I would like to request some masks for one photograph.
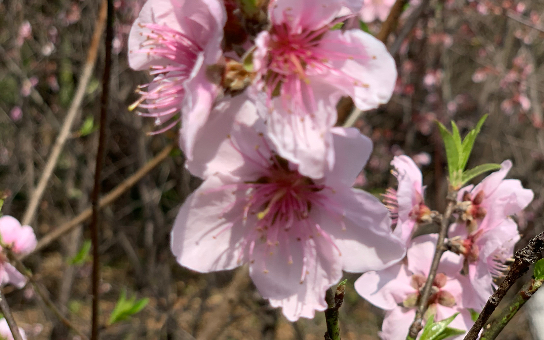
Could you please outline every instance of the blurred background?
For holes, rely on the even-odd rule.
[[[489,1],[435,0],[410,2],[387,43],[397,62],[399,77],[392,100],[378,109],[362,113],[354,125],[374,141],[374,153],[355,184],[377,196],[396,183],[388,165],[394,155],[408,154],[421,166],[427,188],[426,203],[435,209],[442,210],[447,187],[444,150],[434,120],[446,123],[454,119],[464,134],[486,113],[490,115],[477,141],[469,166],[512,159],[514,166],[508,177],[517,178],[536,193],[534,201],[524,213],[516,217],[522,236],[519,246],[544,229],[542,217],[544,179],[544,43],[544,3],[536,0],[516,1]],[[103,211],[100,251],[102,257],[101,310],[104,325],[123,289],[131,296],[151,299],[143,311],[127,320],[105,328],[101,339],[322,339],[326,329],[322,312],[313,319],[290,323],[259,296],[244,270],[200,275],[178,266],[169,249],[169,234],[178,209],[189,193],[201,183],[184,169],[182,152],[175,151]],[[83,69],[98,12],[98,2],[86,0],[0,0],[0,190],[9,192],[2,212],[21,219],[36,186],[71,103]],[[143,1],[115,0],[115,33],[108,132],[109,140],[103,176],[103,195],[111,191],[177,138],[175,131],[151,136],[154,120],[142,118],[127,109],[137,99],[136,86],[150,81],[145,72],[133,72],[127,65],[127,36]],[[31,224],[40,238],[90,207],[96,149],[101,75],[105,66],[103,46],[72,130]],[[72,261],[90,238],[87,221],[24,261],[58,307],[83,332],[90,330],[91,302],[90,288],[91,262],[85,257]],[[23,290],[4,289],[19,325],[25,329],[30,339],[79,339],[51,313],[29,286]],[[340,311],[343,339],[376,339],[384,313],[359,297],[352,288],[357,275],[348,275],[347,297]],[[507,327],[499,339],[540,339],[532,333],[526,305]],[[353,109],[350,99],[339,102],[339,124],[343,124]],[[380,18],[368,19],[364,28],[375,34],[381,30]],[[410,21],[415,11],[422,10],[415,21]]]

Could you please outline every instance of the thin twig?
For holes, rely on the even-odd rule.
[[[135,173],[120,184],[100,200],[99,207],[101,209],[112,203],[133,186],[147,174],[168,157],[175,146],[174,144],[170,144],[163,149],[160,153],[147,163]],[[21,260],[42,249],[63,235],[87,220],[92,216],[92,208],[87,208],[77,216],[68,222],[60,226],[44,236],[40,239],[35,249],[30,253],[19,258]]]
[[[378,33],[376,37],[385,44],[388,38],[391,33],[396,27],[401,14],[403,9],[407,2],[407,0],[396,0],[395,4],[393,5],[388,16],[386,20],[382,25],[380,32]]]
[[[513,11],[512,10],[508,10],[506,15],[507,17],[520,23],[533,29],[544,33],[544,28],[540,27],[535,25],[529,21],[518,15]]]
[[[99,15],[96,22],[94,31],[87,57],[76,91],[75,95],[68,110],[65,120],[47,161],[38,184],[32,195],[28,206],[23,216],[22,223],[24,225],[29,224],[33,221],[37,208],[58,160],[62,150],[70,134],[71,129],[81,105],[96,62],[100,39],[105,26],[107,10],[106,1],[104,0],[101,5]]]
[[[7,252],[6,253],[10,261],[16,268],[20,272],[27,278],[32,285],[35,292],[39,295],[42,300],[47,306],[57,317],[62,323],[74,331],[80,336],[82,340],[88,340],[88,337],[70,322],[55,305],[50,298],[48,294],[44,293],[40,286],[29,269],[27,269],[21,261],[17,257],[7,246],[2,249]]]
[[[423,0],[417,9],[416,8],[408,18],[390,48],[389,51],[394,56],[399,50],[404,40],[412,30],[415,25],[419,19],[424,10],[429,4],[431,0]]]
[[[444,241],[446,237],[450,223],[450,219],[452,215],[454,207],[456,203],[457,191],[450,188],[447,197],[448,204],[442,218],[441,224],[434,256],[422,293],[420,297],[418,308],[413,322],[409,330],[409,337],[415,339],[422,328],[423,316],[427,310],[428,306],[428,301],[431,292],[432,284],[436,276],[441,257],[445,251]]]
[[[488,323],[481,335],[480,340],[494,340],[498,335],[516,314],[519,310],[533,295],[543,284],[543,280],[539,280],[531,279],[518,293],[508,306],[503,309],[498,317]]]
[[[23,340],[17,325],[14,319],[8,304],[3,293],[0,288],[0,310],[2,311],[3,315],[6,320],[13,337],[14,340]]]
[[[531,240],[527,246],[516,252],[514,262],[511,266],[510,270],[503,281],[487,302],[475,323],[464,338],[464,340],[473,340],[477,339],[479,331],[489,318],[509,289],[525,272],[527,272],[531,264],[535,263],[538,259],[542,258],[541,254],[544,247],[544,231]]]
[[[100,210],[99,201],[101,185],[101,174],[103,166],[107,144],[107,135],[106,137],[108,118],[108,108],[110,87],[111,65],[112,46],[113,36],[113,27],[114,13],[113,0],[105,0],[107,3],[107,19],[105,43],[105,54],[104,71],[102,81],[102,88],[100,112],[100,122],[98,148],[96,156],[96,164],[94,178],[94,186],[91,198],[92,208],[92,218],[90,223],[93,260],[92,265],[92,317],[91,340],[98,340],[100,331],[99,322],[99,297],[100,276],[99,239],[100,233],[99,212]]]
[[[345,285],[346,281],[342,281],[337,287],[335,292],[333,292],[332,288],[327,290],[325,299],[328,305],[328,307],[325,311],[326,322],[327,326],[327,331],[324,336],[324,340],[341,340],[340,334],[339,319],[339,309],[342,305],[344,299],[345,291]]]

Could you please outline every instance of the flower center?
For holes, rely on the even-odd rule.
[[[448,307],[452,307],[456,304],[454,296],[449,292],[443,289],[447,282],[447,276],[442,273],[437,273],[433,282],[431,289],[431,294],[428,301],[429,306],[439,304]],[[411,285],[417,292],[408,295],[403,302],[403,306],[409,308],[414,308],[418,306],[422,291],[427,278],[419,274],[413,274],[411,280]]]
[[[137,92],[141,97],[128,108],[133,111],[136,107],[146,109],[149,113],[138,113],[143,116],[154,117],[156,125],[161,125],[171,120],[179,111],[185,92],[183,84],[189,77],[197,59],[199,53],[203,51],[202,47],[186,35],[164,25],[156,24],[140,24],[141,28],[147,28],[147,40],[140,44],[140,49],[129,53],[141,53],[158,56],[160,60],[150,67],[150,74],[155,77],[152,82],[138,87]],[[160,133],[171,128],[179,122],[179,117],[162,129],[152,134]]]

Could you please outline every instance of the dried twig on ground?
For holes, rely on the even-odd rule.
[[[97,57],[100,39],[106,22],[107,7],[105,1],[103,1],[96,23],[95,28],[88,52],[86,61],[73,99],[60,132],[56,140],[41,176],[38,184],[31,197],[27,208],[23,216],[22,225],[30,224],[33,220],[39,204],[46,188],[48,182],[56,165],[62,150],[70,134],[72,126],[79,111],[84,97],[87,86],[91,78]]]
[[[111,191],[99,201],[99,208],[101,209],[110,204],[117,199],[124,193],[138,182],[142,178],[164,160],[174,148],[174,144],[170,144],[163,149],[156,157],[151,160],[134,174],[128,178]],[[21,260],[42,249],[63,235],[88,219],[92,214],[92,208],[87,208],[77,216],[70,221],[60,226],[40,239],[35,249],[30,254],[20,257]]]

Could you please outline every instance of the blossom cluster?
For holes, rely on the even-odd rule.
[[[456,222],[450,226],[447,242],[450,249],[441,259],[436,276],[432,284],[426,319],[433,313],[438,321],[460,313],[449,326],[466,331],[472,326],[471,312],[480,312],[496,286],[494,280],[501,277],[513,255],[514,246],[520,238],[517,225],[510,216],[520,212],[533,200],[533,191],[523,188],[519,180],[504,179],[513,165],[509,160],[502,162],[500,170],[488,176],[476,186],[470,185],[459,190],[455,210]],[[393,340],[406,338],[410,325],[414,319],[422,288],[425,283],[436,247],[436,235],[418,235],[418,227],[431,221],[432,213],[424,201],[424,188],[422,184],[422,175],[416,164],[408,156],[396,156],[392,162],[398,182],[398,190],[389,189],[384,198],[395,218],[396,225],[394,233],[400,236],[408,248],[406,259],[384,270],[364,273],[354,285],[359,294],[375,305],[387,311],[382,328],[381,338]]]
[[[392,94],[397,76],[395,62],[382,42],[358,29],[338,29],[344,20],[357,16],[363,5],[363,0],[290,0],[256,1],[256,9],[232,0],[147,0],[132,28],[129,39],[129,64],[136,70],[148,70],[153,79],[136,90],[142,96],[131,108],[155,119],[158,134],[181,124],[179,145],[186,155],[186,168],[205,181],[184,203],[176,219],[171,238],[172,251],[181,265],[200,272],[231,269],[248,262],[251,277],[260,293],[275,307],[283,307],[283,313],[290,320],[314,316],[315,310],[326,310],[325,291],[341,279],[343,271],[362,273],[371,270],[381,270],[399,261],[406,254],[403,242],[392,232],[388,210],[376,197],[351,187],[372,152],[372,141],[355,129],[334,127],[337,119],[336,104],[341,97],[350,95],[358,109],[368,110],[388,101]]]
[[[186,157],[186,167],[194,175],[203,179],[202,185],[186,199],[177,216],[171,236],[172,251],[181,265],[199,272],[226,270],[248,263],[250,275],[259,292],[292,321],[326,309],[325,291],[340,280],[344,272],[364,273],[354,285],[361,296],[387,311],[381,335],[384,339],[405,339],[419,303],[436,246],[437,235],[421,235],[419,226],[431,223],[436,215],[425,203],[422,175],[416,163],[407,156],[396,156],[392,162],[399,185],[385,194],[385,205],[369,193],[352,188],[372,150],[372,141],[355,129],[336,127],[336,104],[341,97],[349,96],[359,110],[373,109],[388,101],[395,87],[397,75],[395,63],[382,42],[360,30],[342,26],[346,20],[362,15],[368,0],[280,0],[245,2],[230,0],[147,0],[131,30],[129,41],[129,63],[135,70],[148,70],[152,81],[137,88],[140,98],[131,107],[142,115],[154,118],[158,133],[180,126],[179,145]],[[477,185],[461,188],[454,214],[456,218],[446,241],[450,249],[442,258],[432,285],[427,311],[438,321],[460,313],[450,326],[465,330],[472,324],[471,311],[479,312],[493,289],[495,279],[505,270],[519,236],[516,223],[509,217],[525,208],[533,198],[533,192],[523,188],[519,181],[503,179],[511,167],[511,161],[504,161],[501,169]],[[386,10],[382,8],[368,16],[382,19]]]

